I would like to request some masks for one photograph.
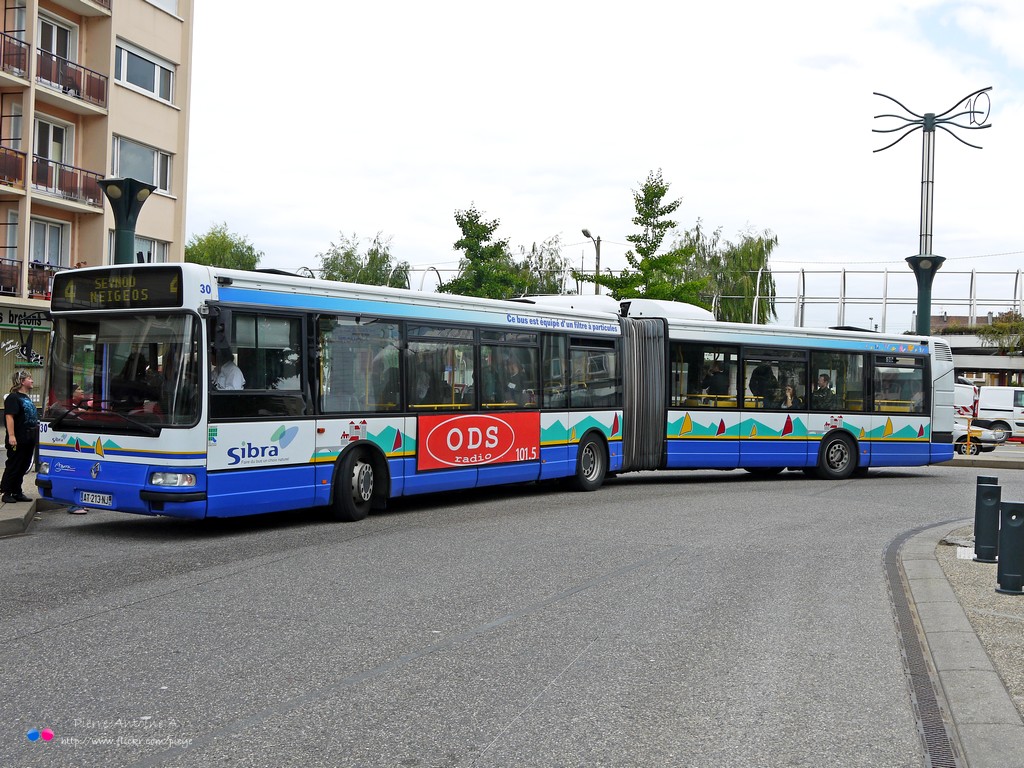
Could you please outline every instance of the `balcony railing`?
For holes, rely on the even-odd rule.
[[[68,269],[67,267],[36,262],[30,262],[28,273],[28,298],[49,299],[51,295],[53,276],[58,272]],[[22,260],[3,258],[0,261],[0,295],[7,295],[22,296],[22,289]]]
[[[70,96],[99,107],[107,108],[108,77],[50,52],[40,50],[37,54],[37,79],[40,83],[61,91]]]
[[[33,189],[102,209],[102,193],[98,182],[103,178],[101,174],[50,160],[40,156],[33,156],[32,185]]]
[[[29,48],[28,44],[6,33],[0,33],[0,68],[9,74],[25,78],[28,74]]]
[[[0,184],[21,188],[25,189],[25,167],[26,153],[6,147],[0,146]]]

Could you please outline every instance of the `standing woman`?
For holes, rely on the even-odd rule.
[[[39,419],[37,410],[29,396],[34,384],[31,374],[22,370],[12,374],[12,387],[4,402],[7,460],[0,486],[2,503],[28,502],[32,500],[22,492],[22,482],[33,461],[38,439],[38,431]]]

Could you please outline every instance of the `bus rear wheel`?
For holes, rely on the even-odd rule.
[[[352,522],[365,519],[371,508],[375,484],[375,478],[373,465],[362,451],[351,451],[343,458],[336,477],[332,508],[334,519],[341,522]]]
[[[856,454],[851,439],[840,432],[836,432],[827,436],[821,444],[817,469],[818,476],[824,479],[835,480],[846,479],[853,473],[857,465]]]
[[[606,476],[608,465],[608,458],[602,442],[593,436],[587,436],[581,443],[578,451],[574,484],[577,489],[583,491],[594,491],[601,487]]]

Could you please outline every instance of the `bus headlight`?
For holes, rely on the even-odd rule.
[[[49,461],[41,461],[37,466],[37,474],[49,474],[50,470]]]
[[[189,473],[161,472],[155,472],[150,475],[149,483],[154,486],[187,487],[194,487],[196,484],[196,475]]]

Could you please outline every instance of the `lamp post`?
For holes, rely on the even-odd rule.
[[[584,228],[581,233],[587,238],[590,239],[594,242],[596,250],[595,275],[595,294],[600,294],[600,286],[597,282],[597,278],[600,273],[601,236],[593,237],[588,229]]]
[[[875,119],[894,118],[902,122],[896,128],[871,130],[878,133],[903,132],[896,140],[873,152],[880,152],[891,147],[919,128],[923,135],[919,254],[905,258],[915,276],[918,289],[916,319],[916,332],[921,335],[930,335],[931,297],[933,278],[946,258],[932,254],[935,129],[941,128],[965,145],[978,149],[982,147],[964,141],[950,129],[976,130],[992,127],[987,121],[991,107],[988,87],[974,92],[958,101],[954,106],[941,114],[927,113],[919,116],[891,97],[878,92],[874,94],[893,101],[909,115],[889,114],[876,115]],[[956,121],[964,116],[968,121],[967,126]]]
[[[113,264],[129,264],[134,263],[135,230],[138,216],[143,204],[157,187],[155,185],[132,178],[112,178],[98,181],[108,200],[115,220],[115,232],[113,256]]]

